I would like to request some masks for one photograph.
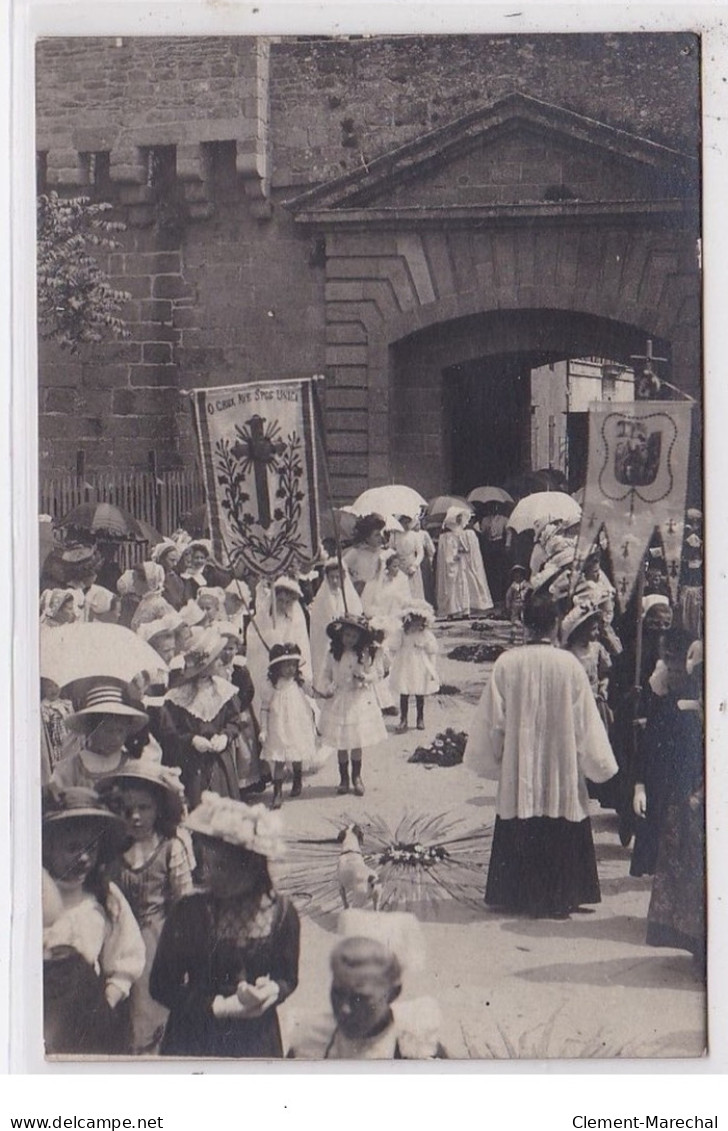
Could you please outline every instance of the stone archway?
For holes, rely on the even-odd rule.
[[[389,404],[391,475],[394,480],[411,483],[428,496],[452,489],[459,493],[476,484],[475,474],[468,483],[463,467],[483,468],[483,482],[500,482],[529,466],[530,392],[527,375],[532,367],[571,358],[601,356],[629,365],[631,357],[644,351],[644,329],[582,312],[547,309],[489,311],[428,327],[391,345]],[[663,339],[655,340],[655,351],[659,356],[670,357],[670,343]],[[479,442],[492,451],[474,454],[461,448]]]
[[[459,326],[475,332],[502,314],[501,333],[522,336],[530,312],[551,312],[551,322],[562,326],[558,348],[573,358],[564,324],[632,327],[633,352],[642,352],[647,338],[670,342],[673,380],[696,396],[700,393],[700,283],[698,257],[697,167],[689,157],[518,93],[380,157],[360,171],[305,193],[289,204],[297,222],[325,237],[326,409],[332,482],[337,499],[349,499],[364,487],[394,480],[402,466],[393,448],[404,434],[397,418],[402,406],[394,401],[406,352],[420,341],[456,340]],[[429,461],[435,426],[425,417],[420,465]],[[442,411],[436,399],[413,406],[422,415]],[[499,352],[489,340],[470,358]],[[550,321],[539,314],[539,334],[547,334]],[[589,354],[599,352],[587,333]]]

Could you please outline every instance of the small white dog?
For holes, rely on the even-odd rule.
[[[381,882],[377,873],[365,863],[362,852],[363,834],[359,826],[351,825],[341,830],[337,838],[342,847],[337,866],[337,875],[340,892],[344,908],[367,908],[378,911],[381,899]]]

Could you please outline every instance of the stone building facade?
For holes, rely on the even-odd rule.
[[[469,479],[502,478],[529,463],[529,369],[569,357],[602,356],[626,364],[652,340],[672,382],[700,394],[699,163],[699,39],[687,34],[603,36],[466,36],[272,40],[236,38],[44,40],[37,48],[37,142],[40,187],[112,201],[127,230],[106,264],[115,285],[129,292],[127,340],[85,348],[74,356],[40,345],[40,471],[71,470],[81,448],[88,468],[144,468],[153,450],[162,470],[194,459],[185,388],[322,373],[330,473],[335,498],[345,502],[367,485],[404,480],[428,495]]]

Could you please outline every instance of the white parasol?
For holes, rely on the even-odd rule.
[[[480,486],[471,490],[467,497],[467,502],[484,504],[496,502],[497,503],[510,504],[514,503],[513,497],[501,487],[493,486]]]
[[[426,505],[426,500],[415,490],[405,485],[393,484],[367,489],[355,500],[350,509],[354,513],[362,516],[368,514],[379,514],[383,516],[391,516],[405,515],[413,519],[419,514],[421,508]]]
[[[536,492],[523,498],[515,507],[507,521],[507,526],[519,533],[532,528],[538,520],[553,521],[580,522],[582,509],[572,497],[559,491]]]
[[[78,680],[99,676],[130,682],[142,672],[168,671],[167,665],[155,650],[135,633],[121,625],[98,622],[70,624],[41,631],[40,645],[40,675],[61,687]]]

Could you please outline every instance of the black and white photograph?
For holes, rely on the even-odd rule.
[[[47,35],[35,44],[37,371],[37,527],[38,674],[37,868],[26,884],[41,904],[42,1041],[47,1062],[120,1061],[128,1071],[183,1061],[693,1061],[708,1055],[705,749],[701,34],[686,30],[512,34]]]

